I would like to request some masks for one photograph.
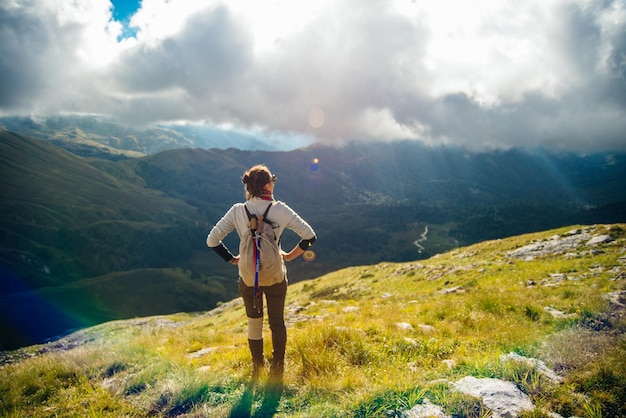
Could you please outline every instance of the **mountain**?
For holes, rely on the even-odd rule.
[[[66,115],[41,118],[23,117],[0,117],[0,128],[13,132],[40,139],[58,146],[78,155],[116,160],[151,155],[165,150],[185,148],[234,148],[246,150],[289,150],[311,143],[307,138],[284,137],[262,133],[256,135],[230,130],[215,128],[205,125],[178,124],[140,127],[132,127],[118,123],[104,116]]]
[[[159,191],[145,187],[144,181],[124,165],[104,160],[89,161],[47,143],[5,132],[0,132],[0,170],[2,178],[0,224],[0,257],[2,277],[0,284],[0,346],[8,348],[40,341],[72,329],[115,318],[136,316],[141,313],[171,313],[181,309],[190,310],[206,309],[237,294],[233,285],[226,289],[220,284],[227,270],[221,264],[215,268],[201,260],[196,263],[203,267],[200,275],[187,270],[174,274],[168,272],[177,266],[182,266],[201,251],[208,225],[198,228],[198,210],[180,200],[169,198]],[[146,306],[145,295],[151,293],[136,286],[141,282],[145,289],[153,289],[166,275],[171,285]],[[98,278],[109,285],[110,291],[92,295],[93,281],[89,278]],[[175,303],[166,301],[174,287],[185,294]]]
[[[626,199],[626,154],[577,155],[513,150],[472,155],[460,149],[430,148],[414,142],[398,142],[384,144],[349,144],[341,148],[314,146],[285,153],[263,152],[244,152],[236,150],[198,150],[170,151],[144,159],[128,162],[149,186],[197,207],[210,209],[208,217],[219,215],[234,201],[240,200],[242,192],[238,180],[244,169],[258,162],[266,163],[278,176],[276,197],[293,203],[294,207],[316,226],[324,245],[319,248],[324,260],[335,258],[341,267],[383,260],[398,261],[429,256],[455,246],[573,223],[616,222],[623,219]],[[423,250],[413,244],[424,232],[428,225],[428,245]],[[210,177],[213,172],[220,173],[218,180]]]
[[[285,201],[312,224],[318,235],[314,261],[297,260],[288,265],[291,283],[316,277],[341,268],[387,261],[400,262],[427,258],[462,245],[578,223],[609,223],[625,221],[626,156],[622,154],[577,155],[515,150],[477,154],[457,149],[427,147],[414,142],[369,144],[351,143],[339,148],[316,145],[287,152],[253,151],[187,148],[163,151],[153,155],[116,160],[79,156],[46,141],[0,130],[0,272],[0,328],[3,348],[31,343],[104,320],[181,311],[201,311],[237,295],[235,270],[206,248],[205,237],[211,227],[233,203],[244,199],[240,175],[253,164],[266,163],[278,176],[276,198]],[[147,287],[165,280],[171,280],[171,288],[162,287],[163,292],[188,292],[163,304],[155,296],[148,305],[136,281]],[[94,283],[110,283],[115,292],[93,293]],[[299,237],[286,232],[282,244],[286,249],[296,244]],[[36,304],[27,324],[20,313]],[[236,236],[225,239],[230,248],[236,249]],[[40,304],[41,299],[55,302]]]
[[[356,266],[338,270],[311,280],[290,285],[285,310],[288,333],[285,374],[282,388],[269,382],[265,371],[257,383],[250,382],[251,362],[246,337],[245,311],[239,298],[203,313],[182,313],[109,322],[73,333],[57,341],[0,354],[0,416],[262,417],[334,417],[445,416],[452,417],[513,416],[525,417],[626,416],[625,276],[626,224],[568,227],[490,241],[455,249],[421,261]],[[265,355],[270,358],[271,348],[269,330],[265,327]]]
[[[2,222],[4,242],[18,244],[12,248],[5,244],[4,249],[31,251],[35,268],[45,264],[45,277],[51,282],[41,284],[54,285],[54,278],[62,275],[65,282],[96,272],[113,270],[116,263],[101,248],[117,248],[127,257],[133,257],[137,248],[124,248],[124,233],[132,229],[136,235],[162,234],[169,227],[181,222],[195,222],[197,209],[181,201],[165,197],[162,192],[146,188],[141,178],[124,166],[102,161],[94,164],[47,143],[0,131],[2,153],[0,157],[2,180]],[[176,252],[174,247],[167,250]]]

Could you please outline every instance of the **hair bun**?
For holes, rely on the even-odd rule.
[[[245,172],[242,177],[242,181],[245,185],[246,191],[246,198],[255,197],[260,197],[264,192],[264,188],[268,183],[272,182],[272,176],[269,170],[265,165],[260,164],[254,166]]]

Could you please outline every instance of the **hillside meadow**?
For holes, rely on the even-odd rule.
[[[309,417],[355,417],[402,416],[418,404],[435,404],[450,417],[484,417],[495,416],[481,399],[454,391],[452,383],[466,376],[498,378],[513,383],[533,401],[534,409],[521,412],[521,417],[626,417],[626,347],[624,311],[626,288],[626,224],[609,225],[575,226],[476,244],[415,262],[355,266],[290,285],[286,310],[289,338],[283,390],[273,390],[265,374],[257,384],[250,383],[250,361],[246,338],[246,317],[238,298],[207,312],[174,314],[110,322],[76,332],[55,342],[2,353],[0,375],[0,415],[6,417],[143,416],[226,417],[244,416]],[[531,364],[502,361],[502,357],[511,353],[542,361],[559,376],[559,381],[552,380]],[[271,352],[269,330],[265,327],[266,354]]]

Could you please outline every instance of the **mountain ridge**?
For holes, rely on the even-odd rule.
[[[171,288],[187,276],[202,289],[214,291],[208,299],[214,304],[236,296],[235,271],[205,247],[206,233],[232,203],[243,200],[242,172],[255,163],[267,163],[279,177],[275,198],[286,201],[312,225],[318,234],[313,263],[299,260],[289,265],[289,279],[294,282],[309,279],[343,267],[386,261],[402,261],[426,258],[470,243],[576,223],[606,223],[623,221],[626,184],[626,156],[619,154],[580,156],[522,152],[518,150],[485,154],[469,154],[459,149],[432,149],[417,143],[347,144],[340,148],[316,146],[285,152],[261,151],[184,149],[164,151],[151,156],[119,160],[81,157],[39,139],[1,131],[2,162],[0,226],[0,258],[3,275],[0,290],[3,295],[55,286],[70,292],[60,299],[70,300],[81,292],[68,284],[127,271],[155,271],[180,268],[186,274],[176,275]],[[297,237],[285,233],[283,247],[295,245]],[[79,312],[91,324],[101,313]],[[229,236],[225,242],[236,249],[236,237]],[[15,304],[4,297],[5,311]],[[427,240],[415,245],[427,228]],[[154,301],[153,313],[164,313]],[[199,301],[196,309],[206,309]]]
[[[0,128],[44,140],[78,155],[115,160],[153,155],[166,150],[186,148],[210,149],[215,148],[235,148],[247,150],[290,150],[295,147],[308,144],[311,140],[293,137],[289,140],[278,135],[270,135],[262,133],[258,135],[211,127],[207,125],[165,125],[133,127],[118,123],[112,118],[99,115],[58,115],[46,117],[0,117]]]

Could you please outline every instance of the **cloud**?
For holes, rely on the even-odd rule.
[[[407,0],[276,2],[244,0],[197,2],[190,0],[145,0],[130,22],[136,30],[136,38],[121,38],[123,27],[112,19],[110,2],[102,0],[83,2],[40,0],[7,0],[0,5],[0,78],[0,110],[3,114],[76,112],[105,113],[136,124],[186,120],[287,133],[307,134],[326,141],[414,138],[429,143],[457,144],[476,149],[519,146],[585,150],[626,148],[626,6],[623,1],[547,0],[512,3],[494,0],[421,2]],[[316,112],[316,123],[311,123],[310,112]]]

